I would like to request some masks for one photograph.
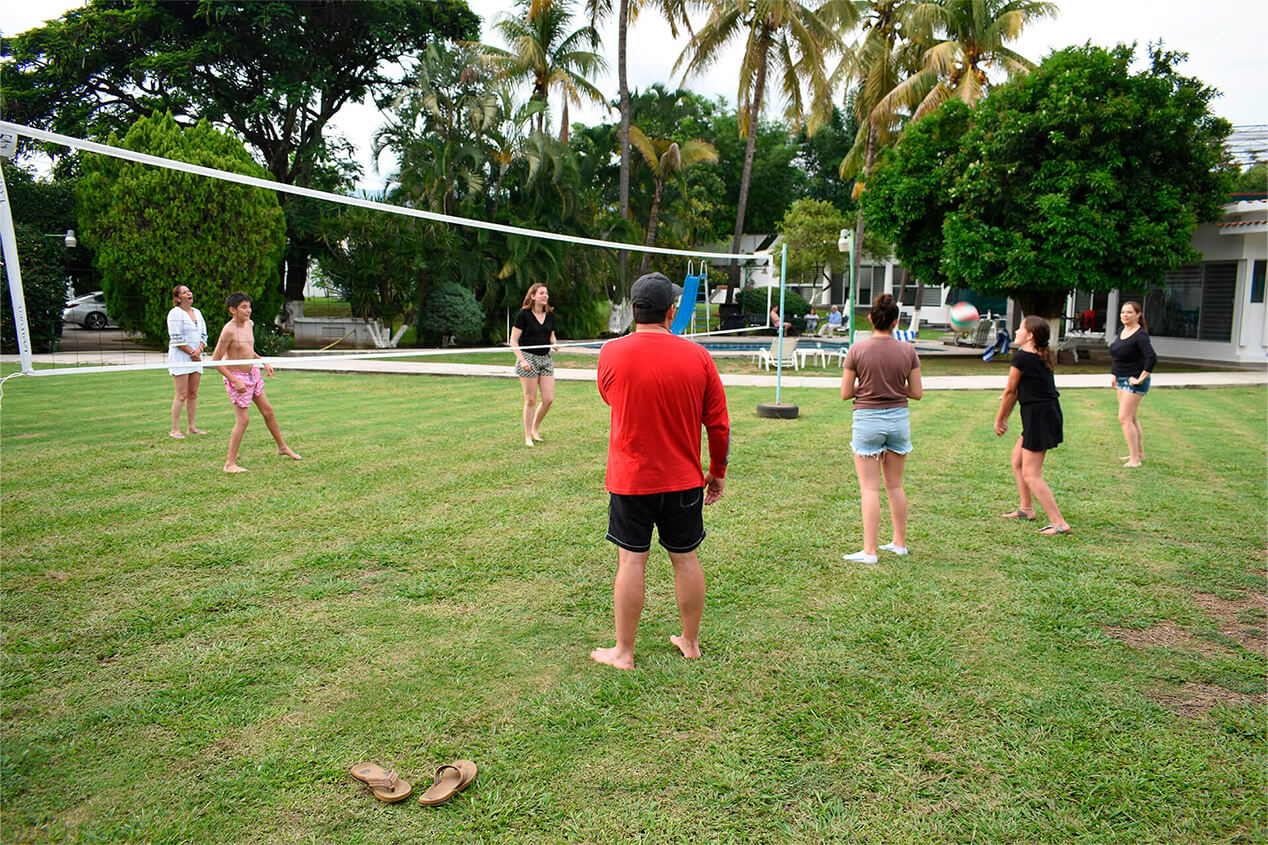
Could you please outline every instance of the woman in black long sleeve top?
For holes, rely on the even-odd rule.
[[[1138,419],[1138,406],[1150,387],[1150,377],[1158,359],[1150,342],[1140,303],[1133,301],[1123,303],[1119,316],[1124,327],[1109,348],[1113,363],[1112,368],[1113,382],[1118,394],[1119,406],[1118,420],[1123,431],[1130,453],[1124,459],[1127,467],[1139,467],[1144,459],[1141,428]]]

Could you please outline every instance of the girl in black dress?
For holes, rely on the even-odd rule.
[[[549,293],[545,284],[535,282],[528,290],[510,333],[509,344],[516,358],[516,373],[520,378],[524,399],[522,419],[526,446],[530,447],[543,440],[538,430],[553,402],[556,387],[551,352],[558,349],[553,311],[549,304]]]
[[[1123,328],[1109,348],[1112,359],[1112,377],[1119,401],[1118,419],[1128,446],[1129,454],[1124,459],[1127,467],[1141,467],[1144,457],[1141,428],[1138,419],[1138,409],[1141,401],[1149,390],[1151,373],[1156,365],[1157,357],[1151,345],[1140,303],[1130,300],[1122,305],[1120,316]]]
[[[1046,535],[1067,534],[1071,527],[1062,516],[1051,491],[1041,475],[1047,450],[1054,448],[1063,441],[1063,419],[1053,375],[1054,354],[1049,347],[1050,328],[1046,320],[1030,315],[1018,328],[1015,339],[1017,350],[1013,355],[1008,381],[994,425],[996,436],[1002,436],[1008,429],[1007,421],[1015,404],[1020,402],[1023,431],[1012,452],[1011,463],[1019,494],[1019,507],[1004,518],[1035,520],[1034,499],[1043,507],[1049,521],[1039,532]]]

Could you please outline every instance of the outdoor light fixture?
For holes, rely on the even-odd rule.
[[[69,229],[63,234],[58,233],[52,234],[45,234],[44,237],[51,238],[62,238],[66,249],[72,249],[76,247],[78,242],[75,233],[73,229]]]

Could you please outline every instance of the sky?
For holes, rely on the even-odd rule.
[[[1236,125],[1268,124],[1268,52],[1264,35],[1268,32],[1268,4],[1257,0],[1206,0],[1196,4],[1188,0],[1056,0],[1060,11],[1055,18],[1031,22],[1013,47],[1021,55],[1038,62],[1052,50],[1089,41],[1098,46],[1137,42],[1139,58],[1148,44],[1162,41],[1167,49],[1189,53],[1189,60],[1180,69],[1222,92],[1213,104],[1213,111]],[[670,71],[686,43],[685,35],[674,41],[666,25],[650,13],[633,24],[629,35],[628,76],[631,88],[642,89],[658,82],[672,88],[683,86],[708,97],[722,96],[733,106],[736,100],[736,71],[740,57],[738,45],[705,74],[685,79]],[[380,191],[394,164],[387,154],[377,163],[370,161],[370,141],[383,122],[373,105],[353,104],[335,118],[334,126],[358,148],[364,172],[360,188]],[[23,32],[82,4],[73,0],[31,0],[0,4],[0,37]],[[595,82],[614,101],[617,96],[616,67],[616,29],[614,19],[599,29],[610,70]],[[469,7],[484,20],[485,41],[497,43],[490,24],[510,7],[508,0],[468,0]],[[596,106],[571,111],[571,119],[589,124],[618,118]],[[767,108],[768,117],[782,111],[777,103]]]

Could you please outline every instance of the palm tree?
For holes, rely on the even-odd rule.
[[[984,97],[990,86],[987,70],[998,67],[1010,75],[1027,72],[1035,67],[1034,63],[1007,47],[1031,21],[1057,14],[1057,4],[1043,0],[934,0],[916,4],[911,14],[917,26],[937,34],[923,52],[921,70],[896,86],[882,101],[884,108],[894,111],[909,109],[913,119],[919,119],[951,98],[959,99],[972,106]]]
[[[519,0],[516,7],[520,15],[504,15],[493,25],[509,46],[506,50],[488,46],[484,48],[492,64],[503,77],[514,80],[529,79],[531,86],[531,99],[547,105],[552,88],[559,91],[563,100],[560,141],[567,142],[569,129],[569,103],[580,106],[584,101],[605,104],[602,94],[587,78],[606,68],[606,61],[595,50],[601,45],[597,30],[588,25],[568,33],[572,15],[568,0]],[[538,132],[545,132],[546,111],[537,116]]]
[[[719,157],[713,145],[701,140],[688,140],[680,143],[664,137],[650,138],[638,127],[633,125],[629,127],[630,140],[640,153],[652,173],[655,186],[649,216],[645,245],[649,247],[654,246],[660,207],[665,185],[668,180],[692,165],[700,163],[715,163]],[[639,270],[640,277],[648,271],[651,253],[644,253]]]
[[[920,33],[913,11],[918,4],[912,0],[866,0],[866,11],[861,26],[863,33],[847,51],[833,78],[845,81],[850,93],[846,105],[852,107],[859,124],[854,144],[840,164],[840,174],[844,179],[863,173],[855,182],[854,197],[858,198],[870,178],[879,152],[894,143],[904,118],[887,98],[896,87],[920,69]],[[851,260],[852,279],[858,279],[865,226],[861,205],[856,213],[854,244]]]
[[[687,0],[618,0],[618,75],[620,122],[618,133],[620,168],[618,199],[621,217],[629,220],[630,148],[630,96],[627,72],[627,44],[629,27],[646,7],[653,4],[660,9],[670,28],[671,36],[677,39],[679,21],[690,33],[691,29],[687,14]],[[592,26],[597,26],[598,21],[612,13],[612,0],[585,0]],[[623,251],[621,258],[623,268],[626,255]]]
[[[825,63],[842,48],[838,28],[848,28],[857,21],[857,9],[849,0],[824,0],[812,9],[797,0],[715,0],[709,18],[692,37],[674,66],[674,71],[685,64],[684,77],[710,66],[719,58],[724,47],[739,36],[745,40],[744,58],[739,69],[738,106],[739,134],[747,140],[731,252],[738,252],[743,229],[757,135],[754,121],[760,121],[769,76],[775,77],[786,104],[785,116],[790,125],[804,122],[808,133],[813,134],[831,115],[831,86]],[[732,261],[728,299],[733,295],[739,275],[739,266]]]

